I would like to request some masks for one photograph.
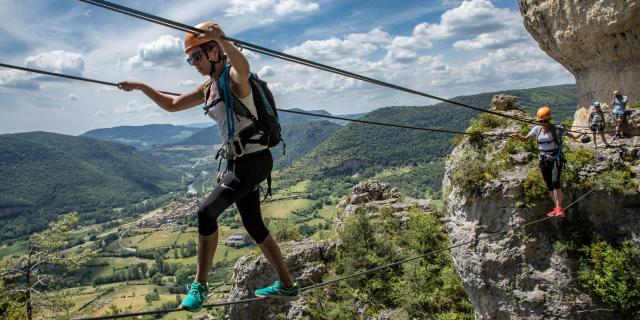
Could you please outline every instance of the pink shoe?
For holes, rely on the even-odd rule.
[[[564,217],[565,215],[565,214],[562,208],[558,207],[557,207],[552,210],[552,211],[547,214],[548,217]]]

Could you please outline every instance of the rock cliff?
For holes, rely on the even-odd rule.
[[[576,113],[574,125],[584,126],[587,121],[588,110],[584,107],[595,101],[611,103],[613,90],[620,90],[629,97],[630,103],[640,101],[640,2],[633,0],[613,0],[609,1],[593,0],[574,1],[558,0],[519,0],[520,10],[524,20],[525,27],[546,53],[564,66],[575,76],[580,106]]]
[[[576,248],[602,239],[618,247],[625,241],[640,246],[640,189],[638,155],[640,144],[603,149],[593,149],[592,145],[569,141],[564,172],[564,206],[594,188],[596,190],[568,209],[566,218],[556,218],[535,224],[527,228],[476,242],[471,246],[456,248],[452,251],[454,262],[475,310],[476,319],[621,319],[620,312],[584,286],[578,279],[578,272],[584,253]],[[447,227],[452,244],[473,240],[490,233],[518,226],[529,221],[544,218],[552,205],[545,187],[536,175],[538,170],[534,144],[517,143],[506,138],[514,133],[527,131],[520,123],[489,121],[494,116],[484,115],[480,121],[490,128],[483,139],[466,138],[454,148],[447,160],[443,188],[448,217]],[[508,113],[522,117],[531,117],[523,112],[513,110]]]

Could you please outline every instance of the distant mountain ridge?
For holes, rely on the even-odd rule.
[[[116,142],[130,145],[139,150],[143,150],[151,148],[155,146],[171,144],[184,140],[200,130],[200,128],[189,127],[185,126],[177,126],[169,124],[152,124],[140,126],[120,126],[111,128],[93,129],[79,136],[90,137],[108,141]]]
[[[122,126],[110,128],[104,128],[91,130],[81,135],[82,136],[97,138],[103,140],[121,143],[132,146],[139,150],[146,150],[160,146],[171,146],[182,145],[186,146],[195,145],[210,145],[221,144],[222,140],[219,133],[218,125],[212,121],[209,123],[195,123],[181,126],[166,124],[155,124],[139,126]],[[328,120],[325,118],[283,112],[279,112],[280,123],[283,125],[294,123]],[[330,116],[333,115],[325,110],[305,110],[294,108],[290,110]],[[357,114],[340,115],[340,117],[355,119],[368,113],[359,113]],[[329,120],[335,123],[345,124],[345,121],[333,120]]]

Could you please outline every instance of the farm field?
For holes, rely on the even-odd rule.
[[[129,220],[109,230],[103,230],[104,235],[122,230],[123,226],[128,227],[120,241],[122,246],[136,249],[136,251],[123,250],[116,240],[110,242],[101,250],[106,256],[100,254],[92,259],[83,271],[84,279],[105,279],[127,271],[127,267],[144,264],[148,270],[156,269],[157,253],[162,253],[164,264],[184,269],[192,267],[194,273],[197,260],[196,256],[183,256],[187,244],[191,241],[198,241],[197,227],[184,225],[171,228],[132,228],[136,220]],[[142,311],[169,305],[182,298],[182,292],[176,294],[169,291],[174,285],[175,277],[170,274],[161,274],[165,285],[152,284],[151,278],[79,287],[68,289],[73,298],[75,313],[84,316],[95,316],[113,313]],[[228,283],[223,285],[225,281],[232,281],[232,267],[237,259],[248,254],[261,255],[258,247],[253,243],[240,249],[226,246],[224,242],[230,235],[247,235],[241,224],[239,216],[236,212],[234,227],[219,224],[219,242],[214,259],[214,263],[222,263],[223,269],[212,269],[210,277],[217,292],[212,299],[223,299],[230,288]],[[263,218],[281,221],[300,216],[291,214],[295,211],[302,212],[317,205],[317,200],[297,198],[308,189],[309,181],[304,181],[279,192],[269,202],[262,204]],[[297,225],[319,226],[335,219],[335,204],[328,204],[319,208],[310,220]],[[176,312],[162,317],[161,319],[188,319],[195,314],[184,312]],[[153,293],[154,289],[158,292],[159,300],[149,301],[145,300],[146,295]],[[0,253],[20,249],[21,243],[0,249]],[[168,209],[155,209],[140,216],[151,217]],[[311,238],[324,237],[327,230],[320,230]],[[271,228],[277,228],[278,224],[271,223]],[[79,237],[83,233],[77,232],[74,237]],[[172,207],[181,205],[172,202]],[[283,250],[288,250],[283,243]],[[173,245],[179,246],[174,248],[168,248]],[[83,246],[92,243],[87,241]]]
[[[287,200],[283,200],[271,202],[266,204],[262,205],[262,214],[264,218],[268,218],[285,219],[290,215],[292,211],[296,210],[305,209],[311,206],[313,201],[308,199],[291,199]]]

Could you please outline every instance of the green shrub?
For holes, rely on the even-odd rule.
[[[572,189],[586,188],[589,185],[585,182],[578,181],[577,172],[581,171],[585,166],[593,162],[595,157],[593,150],[581,149],[564,149],[563,152],[566,162],[565,167],[562,171],[561,178],[562,183]]]
[[[554,252],[558,253],[562,253],[571,252],[577,249],[576,243],[570,240],[565,241],[559,240],[553,243]]]
[[[580,249],[587,255],[581,262],[578,273],[578,277],[583,287],[588,289],[609,305],[625,313],[629,316],[633,316],[633,311],[637,313],[640,308],[640,272],[638,264],[638,256],[639,248],[626,242],[623,245],[621,249],[615,249],[605,241],[599,241]]]
[[[564,150],[563,149],[564,155],[568,165],[572,165],[575,169],[580,169],[584,167],[588,164],[593,162],[594,158],[594,153],[592,150],[584,149],[568,149]]]
[[[479,193],[486,182],[493,180],[498,175],[500,167],[496,161],[487,161],[482,153],[474,150],[469,150],[459,161],[462,165],[458,167],[452,176],[453,184],[461,187],[466,193]]]
[[[523,183],[524,194],[527,204],[545,199],[548,195],[548,189],[541,174],[540,170],[536,167],[529,170],[528,174]]]
[[[461,134],[457,134],[451,139],[451,143],[454,147],[463,142],[466,137],[466,135]]]
[[[507,160],[510,155],[517,154],[523,152],[528,152],[533,154],[537,154],[538,148],[536,142],[532,139],[525,141],[521,141],[514,139],[509,138],[506,143],[503,149],[497,157],[502,160]]]
[[[632,176],[632,173],[628,167],[624,169],[616,169],[603,172],[592,177],[588,180],[589,185],[597,186],[608,191],[620,193],[627,195],[633,195],[637,194],[638,186]]]
[[[473,319],[473,311],[448,251],[443,251],[399,266],[388,268],[332,284],[330,296],[316,290],[310,295],[308,311],[312,319],[364,319],[376,317],[380,311],[392,308],[400,311],[400,319]],[[333,266],[336,278],[411,257],[417,256],[448,245],[447,235],[442,231],[442,224],[434,213],[425,213],[416,207],[409,211],[409,219],[404,224],[387,209],[373,216],[368,217],[360,211],[344,220],[344,228],[340,235],[342,245],[339,249]],[[364,314],[358,312],[358,305],[368,305]]]
[[[506,118],[491,114],[487,113],[483,113],[477,118],[471,120],[469,128],[468,127],[467,132],[471,134],[469,136],[469,141],[473,143],[481,142],[482,138],[482,134],[496,128],[506,127],[508,123]]]

